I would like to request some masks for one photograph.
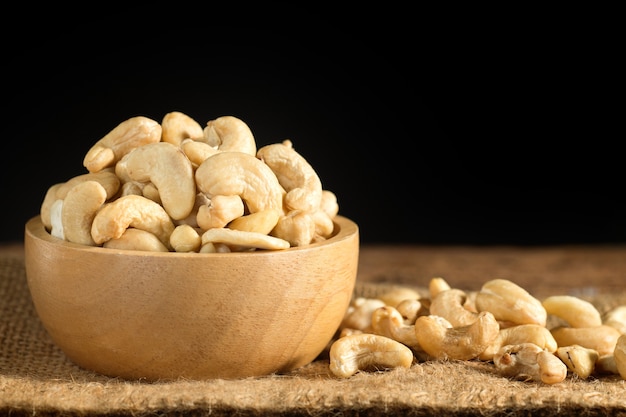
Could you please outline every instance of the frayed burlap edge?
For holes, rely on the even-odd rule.
[[[348,379],[335,378],[328,370],[328,361],[323,354],[311,364],[288,374],[235,380],[177,381],[147,383],[139,381],[126,381],[94,374],[73,364],[52,342],[38,320],[28,292],[22,258],[8,256],[0,260],[0,412],[13,415],[81,416],[86,415],[120,416],[168,415],[255,416],[259,415],[292,416],[354,415],[363,416],[386,414],[414,416],[437,415],[465,416],[528,415],[551,416],[573,414],[581,416],[609,415],[626,416],[626,381],[615,375],[604,375],[582,380],[571,375],[562,383],[551,385],[532,382],[511,381],[496,374],[491,364],[478,361],[449,361],[416,363],[409,369],[359,373]],[[355,295],[371,297],[398,286],[390,284],[358,283]],[[626,302],[626,294],[612,294],[611,304]],[[602,296],[595,300],[602,306]]]

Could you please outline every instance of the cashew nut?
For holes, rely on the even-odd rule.
[[[619,331],[612,327],[607,325],[602,325],[598,326],[579,328],[561,326],[550,330],[559,347],[561,346],[579,345],[597,351],[600,356],[611,354],[613,353],[617,340],[622,335]]]
[[[561,360],[552,353],[547,352],[532,343],[523,343],[521,344],[503,346],[494,356],[494,364],[499,373],[504,376],[526,381],[530,380],[535,381],[540,381],[547,384],[552,384],[561,382],[567,377],[567,367]]]
[[[543,326],[535,324],[524,324],[500,329],[498,335],[494,340],[479,356],[480,360],[488,361],[493,359],[493,357],[502,346],[511,345],[516,345],[524,343],[532,343],[549,352],[554,353],[558,347],[557,343],[549,329]]]
[[[114,238],[104,242],[103,247],[109,249],[135,250],[157,252],[169,252],[169,248],[164,245],[153,233],[144,230],[133,228],[127,228],[119,238]]]
[[[395,288],[390,289],[379,295],[377,295],[377,298],[385,302],[385,304],[393,307],[397,307],[402,301],[407,300],[417,300],[422,298],[418,290],[408,287],[400,286]]]
[[[211,146],[207,143],[191,139],[186,139],[182,141],[180,146],[183,152],[188,158],[191,162],[193,167],[197,167],[209,157],[213,155],[219,151]]]
[[[56,192],[56,198],[64,199],[68,193],[74,186],[86,181],[96,181],[106,190],[106,198],[108,200],[114,197],[120,188],[121,182],[117,175],[115,173],[113,168],[109,168],[97,172],[84,174],[76,176],[63,183],[61,183]]]
[[[245,211],[245,207],[244,203],[239,195],[216,195],[210,198],[205,197],[209,203],[198,206],[196,217],[196,222],[201,229],[206,230],[213,228],[221,228],[225,226],[235,219],[244,215]]]
[[[236,230],[225,228],[213,228],[204,232],[201,237],[203,246],[208,243],[224,243],[231,247],[254,248],[270,250],[275,250],[286,249],[290,247],[287,241],[261,233]]]
[[[257,212],[266,209],[273,209],[283,213],[282,201],[284,192],[272,170],[260,160],[253,156],[246,153],[234,152],[220,152],[206,159],[196,170],[195,176],[198,190],[211,198],[217,195],[239,195],[245,203],[250,213]]]
[[[176,226],[170,237],[170,246],[177,252],[195,252],[199,251],[202,244],[201,236],[192,226],[185,224]]]
[[[293,210],[314,211],[319,210],[322,199],[322,184],[317,174],[310,164],[292,146],[291,141],[287,140],[280,143],[267,145],[258,150],[256,156],[268,165],[275,174],[281,186],[285,189],[286,193],[284,203],[287,211]]]
[[[608,325],[615,328],[623,334],[626,334],[626,305],[619,305],[606,312],[603,317],[603,324]]]
[[[265,209],[258,212],[240,216],[228,223],[228,228],[235,230],[248,231],[264,234],[269,234],[276,225],[281,215],[279,212],[273,209]]]
[[[162,136],[161,140],[164,142],[170,143],[176,146],[180,146],[183,140],[187,139],[200,140],[204,140],[204,134],[202,126],[190,116],[178,111],[174,111],[164,115],[161,123],[162,131]]]
[[[617,369],[622,379],[626,380],[626,335],[621,335],[616,342],[613,355]]]
[[[409,325],[405,324],[402,315],[393,306],[384,306],[376,309],[372,312],[371,325],[372,333],[388,337],[414,349],[421,349],[416,336],[414,325]]]
[[[98,181],[85,181],[76,185],[68,191],[63,203],[61,218],[65,239],[71,242],[91,246],[97,246],[91,235],[91,229],[93,220],[97,212],[107,199],[107,193],[104,187]]]
[[[440,291],[435,297],[431,299],[430,310],[430,314],[440,316],[447,320],[455,327],[466,326],[471,324],[477,319],[478,313],[472,312],[466,309],[464,305],[467,299],[467,296],[465,292],[459,289],[450,288],[452,289]]]
[[[493,279],[483,284],[480,290],[476,295],[475,303],[478,311],[488,311],[492,313],[498,321],[516,324],[537,324],[542,326],[546,325],[547,317],[547,313],[541,302],[530,294],[524,289],[511,281],[504,279]]]
[[[256,152],[256,142],[252,133],[248,125],[242,120],[233,116],[222,116],[208,122],[203,130],[204,136],[204,140],[210,145],[216,148],[221,152],[229,151],[242,152],[251,156],[255,156]]]
[[[590,349],[577,345],[572,345],[570,346],[564,346],[560,347],[556,350],[556,354],[567,367],[571,371],[583,379],[587,379],[594,370],[596,361],[598,360],[599,356],[598,352],[592,349]]]
[[[59,188],[63,183],[56,183],[49,187],[45,194],[44,198],[40,207],[40,214],[42,222],[44,226],[48,231],[52,231],[52,227],[51,212],[52,206],[56,201],[61,199],[57,198],[57,192]]]
[[[433,277],[429,282],[429,290],[430,298],[433,299],[438,294],[443,291],[451,289],[451,287],[445,279],[441,277]]]
[[[543,300],[542,304],[547,313],[558,317],[565,321],[571,327],[594,327],[602,324],[601,314],[592,303],[577,297],[568,295],[554,295],[548,297]]]
[[[103,205],[94,218],[91,230],[92,237],[96,244],[102,244],[107,241],[114,238],[120,238],[127,228],[132,227],[150,232],[157,236],[166,247],[170,248],[169,239],[175,227],[171,219],[163,207],[157,203],[142,196],[132,195],[126,195]]]
[[[291,246],[304,246],[310,244],[314,239],[316,235],[316,225],[311,215],[307,211],[297,210],[292,210],[287,215],[281,216],[273,230],[271,231],[271,235],[285,240],[289,242]]]
[[[476,319],[472,324],[458,327],[447,327],[433,315],[419,317],[415,323],[415,331],[419,344],[428,355],[438,359],[449,359],[468,360],[478,357],[493,341],[497,337],[499,330],[499,325],[492,313],[484,311],[477,315]]]
[[[105,168],[112,166],[126,154],[132,150],[141,146],[151,143],[159,142],[161,140],[162,128],[159,123],[149,118],[142,116],[137,116],[128,119],[122,122],[107,134],[95,143],[89,150],[84,157],[83,164],[89,172],[97,172]]]
[[[160,200],[166,212],[175,220],[183,219],[191,213],[196,199],[196,188],[193,170],[191,163],[178,147],[166,142],[159,142],[144,145],[133,150],[127,154],[117,163],[115,171],[120,178],[125,178],[142,183],[152,183],[157,189]]]
[[[384,336],[366,333],[353,334],[342,337],[333,342],[330,349],[330,371],[336,376],[342,378],[348,378],[360,371],[391,369],[400,367],[410,368],[413,362],[413,353],[410,348],[399,342]]]
[[[371,329],[372,313],[378,308],[383,307],[386,305],[381,299],[374,298],[356,297],[350,304],[339,328],[345,328],[354,329],[362,331],[367,331]]]
[[[60,199],[56,199],[50,206],[50,225],[51,230],[50,231],[51,235],[60,239],[65,240],[65,236],[63,228],[62,215],[64,200]]]

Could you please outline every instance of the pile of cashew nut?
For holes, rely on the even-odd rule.
[[[567,295],[549,296],[541,301],[513,282],[506,279],[495,279],[485,282],[478,291],[466,291],[452,287],[441,277],[431,278],[426,294],[411,288],[397,288],[375,298],[356,297],[352,301],[335,337],[329,345],[330,371],[337,377],[348,378],[359,372],[412,367],[420,362],[442,360],[475,360],[493,364],[496,373],[507,378],[553,384],[564,381],[569,376],[585,380],[591,376],[615,374],[626,380],[626,305],[620,305],[602,313],[590,302],[578,297]]]
[[[110,248],[168,252],[196,252],[203,253],[277,250],[319,242],[332,237],[338,206],[335,194],[323,188],[319,177],[307,160],[295,150],[290,140],[264,146],[258,149],[252,131],[245,122],[235,116],[224,116],[208,121],[204,127],[188,115],[175,111],[166,114],[160,123],[143,115],[126,119],[94,144],[85,155],[83,164],[88,172],[49,187],[39,210],[43,224],[52,235],[63,240],[84,245]]]

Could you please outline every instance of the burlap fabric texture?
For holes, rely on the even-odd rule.
[[[54,345],[39,321],[31,301],[27,286],[23,258],[16,256],[0,257],[0,413],[15,416],[159,416],[163,415],[258,416],[365,416],[387,414],[411,416],[439,415],[458,416],[478,415],[485,416],[546,416],[567,415],[590,416],[626,416],[626,382],[617,376],[608,375],[581,380],[571,375],[564,382],[553,385],[509,380],[496,374],[491,364],[477,361],[450,361],[417,363],[409,369],[359,373],[348,379],[335,378],[329,371],[327,358],[323,354],[311,364],[289,374],[236,380],[178,381],[147,383],[140,381],[126,381],[94,374],[75,365]],[[361,284],[357,284],[357,295],[373,296],[386,289],[385,284]],[[613,304],[626,302],[626,294],[617,294],[609,301]],[[592,299],[601,308],[604,299]]]

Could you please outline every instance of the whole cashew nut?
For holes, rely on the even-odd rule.
[[[310,164],[292,146],[291,142],[287,140],[281,143],[266,145],[257,151],[257,157],[270,167],[277,177],[280,184],[286,191],[285,200],[285,205],[286,211],[296,210],[313,211],[320,209],[322,198],[322,185],[319,177]]]
[[[180,146],[184,139],[203,140],[204,138],[204,134],[202,126],[195,120],[186,114],[178,111],[174,111],[164,115],[161,123],[162,129],[162,136],[161,140],[164,142],[170,143],[176,146]]]
[[[83,164],[89,172],[97,172],[105,168],[112,166],[127,153],[134,149],[149,143],[159,142],[161,140],[162,128],[159,123],[149,118],[142,116],[137,116],[128,119],[122,122],[107,134],[95,143],[89,150],[84,157]]]
[[[539,347],[531,343],[523,343],[521,344],[504,346],[498,351],[494,357],[494,363],[499,373],[504,376],[511,377],[521,380],[527,380],[540,381],[547,384],[552,384],[561,382],[567,377],[567,367],[559,358],[552,353],[547,352]]]
[[[404,323],[403,317],[397,309],[391,306],[385,306],[374,310],[372,314],[371,325],[372,333],[388,337],[412,348],[421,350],[419,343],[416,336],[414,325],[408,325]]]
[[[485,361],[490,361],[502,346],[511,345],[515,345],[523,343],[532,343],[549,352],[553,353],[557,350],[558,345],[551,332],[546,327],[535,324],[524,324],[503,328],[501,328],[498,335],[490,345],[480,354],[478,358]]]
[[[105,202],[107,198],[107,193],[104,187],[98,181],[85,181],[76,185],[68,191],[63,204],[61,215],[65,240],[75,243],[91,246],[97,246],[91,235],[91,228],[93,220],[97,212]]]
[[[333,342],[330,349],[330,371],[336,376],[342,378],[348,378],[360,371],[375,369],[410,368],[413,362],[413,353],[409,347],[388,337],[367,333],[346,335]]]
[[[162,243],[169,249],[171,248],[169,242],[170,236],[175,227],[171,219],[168,214],[162,206],[155,202],[142,196],[132,195],[126,195],[103,205],[94,218],[91,230],[92,237],[96,244],[102,244],[111,239],[120,238],[127,228],[132,227],[150,232],[157,236]]]
[[[219,152],[205,160],[196,170],[195,175],[196,183],[199,191],[206,194],[208,198],[218,195],[239,195],[246,204],[248,211],[252,213],[267,209],[272,209],[283,212],[282,200],[284,192],[275,175],[268,166],[254,156],[241,152]]]
[[[602,325],[598,326],[579,328],[560,326],[550,330],[559,347],[560,346],[579,345],[587,348],[596,350],[600,356],[608,355],[613,353],[617,340],[622,334],[616,329],[607,325]]]
[[[478,315],[477,313],[467,310],[464,306],[467,299],[467,296],[465,292],[459,289],[450,288],[452,289],[440,291],[436,296],[431,299],[430,310],[430,314],[440,316],[446,319],[455,327],[466,326],[471,324],[477,319]]]
[[[103,247],[110,249],[135,250],[155,252],[169,252],[169,248],[164,245],[153,233],[144,230],[133,228],[127,228],[119,238],[114,238],[104,242]]]
[[[160,200],[166,212],[175,220],[183,219],[191,213],[196,199],[196,188],[193,170],[191,163],[178,147],[166,142],[159,142],[144,145],[133,150],[124,156],[116,165],[116,174],[124,181],[128,179],[142,183],[152,183],[157,189]]]
[[[490,311],[500,322],[507,322],[515,324],[538,324],[542,326],[546,325],[547,317],[547,313],[541,302],[530,294],[524,289],[513,282],[505,279],[494,279],[484,283],[479,291],[476,295],[475,302],[478,311]]]
[[[433,315],[419,317],[415,323],[415,331],[419,344],[428,355],[440,359],[450,359],[467,360],[476,358],[493,342],[499,331],[499,325],[493,314],[486,312],[480,312],[473,323],[467,326],[455,327],[446,327],[438,317]]]
[[[230,151],[242,152],[252,156],[256,156],[256,142],[252,133],[248,125],[242,120],[233,116],[222,116],[209,121],[203,131],[204,135],[204,141],[216,148],[221,152]]]
[[[600,313],[594,305],[590,302],[574,296],[566,295],[554,295],[546,298],[542,301],[542,304],[548,314],[556,316],[562,319],[571,327],[592,327],[602,325],[602,318]]]

